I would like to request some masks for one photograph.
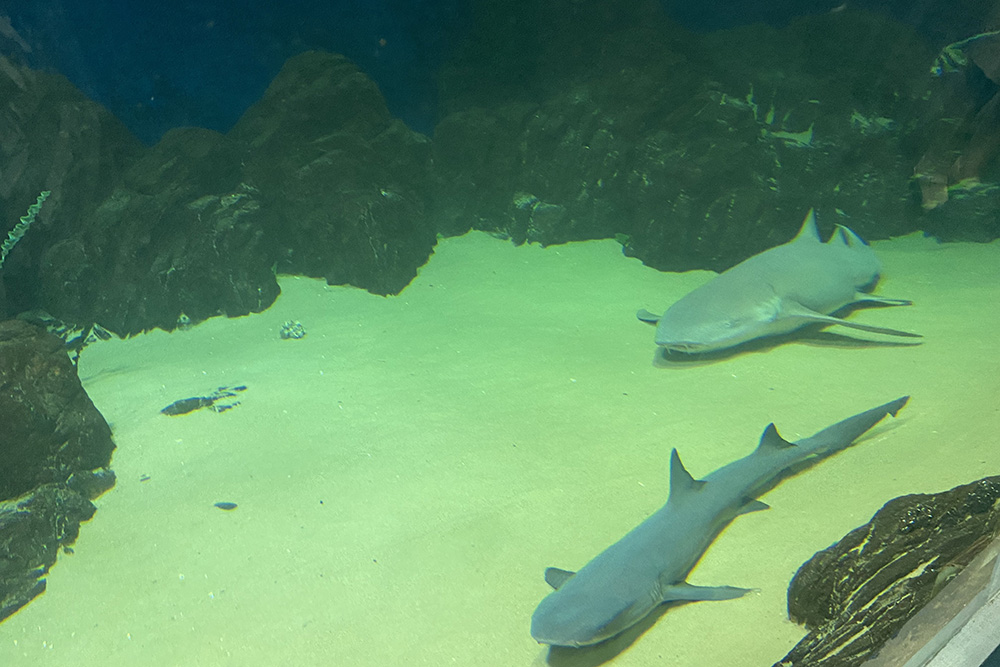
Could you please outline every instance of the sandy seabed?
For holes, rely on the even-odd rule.
[[[662,274],[624,256],[615,241],[516,247],[479,232],[442,241],[416,280],[399,296],[386,298],[305,278],[281,278],[282,295],[270,311],[248,317],[210,320],[188,331],[155,333],[88,346],[78,367],[84,386],[115,432],[117,486],[96,501],[98,512],[49,574],[47,592],[0,626],[0,665],[13,666],[412,665],[562,665],[767,666],[780,659],[805,633],[786,618],[786,587],[797,568],[898,495],[938,491],[1000,473],[1000,354],[1000,244],[940,244],[917,235],[873,244],[886,269],[878,294],[915,300],[914,307],[857,310],[851,319],[924,334],[920,346],[834,344],[810,336],[703,365],[664,369],[653,366],[653,329],[635,319],[637,308],[661,311],[712,273]],[[669,451],[675,446],[696,478],[750,452],[770,421],[791,441],[906,393],[913,396],[905,410],[851,448],[782,483],[763,498],[773,509],[740,517],[715,541],[688,580],[697,585],[740,585],[760,591],[733,601],[693,603],[671,609],[627,640],[595,650],[553,652],[535,643],[527,632],[532,611],[548,590],[541,576],[548,565],[576,570],[667,500]],[[169,417],[158,412],[174,400],[246,384],[234,409]],[[309,335],[282,341],[277,332],[289,320],[301,321]],[[841,329],[842,334],[886,342],[885,337]],[[228,513],[212,505],[221,501],[239,504]]]

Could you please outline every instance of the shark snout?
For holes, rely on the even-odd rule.
[[[669,351],[688,353],[706,352],[726,348],[748,339],[743,328],[730,321],[720,320],[701,324],[697,327],[671,327],[669,321],[664,323],[657,332],[655,343]]]
[[[596,618],[599,613],[594,605],[570,595],[568,599],[556,591],[543,599],[531,618],[531,635],[538,643],[556,646],[579,647],[595,644],[608,636],[601,633],[602,622]]]

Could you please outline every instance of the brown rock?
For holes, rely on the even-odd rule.
[[[38,257],[47,243],[67,235],[86,213],[96,208],[118,183],[128,162],[140,153],[141,143],[104,107],[90,100],[63,76],[32,70],[0,57],[0,171],[0,237],[4,237],[42,190],[53,191],[29,232],[7,259],[1,278],[6,283],[8,302],[0,317],[38,307],[39,266]]]
[[[90,519],[95,510],[90,500],[114,485],[114,475],[107,469],[114,446],[108,426],[83,389],[61,339],[20,320],[0,321],[0,414],[4,423],[0,431],[0,559],[0,621],[45,589],[44,575],[55,562],[60,548],[67,548],[77,538],[80,522]]]
[[[787,592],[790,619],[805,624],[810,631],[776,667],[850,667],[864,663],[940,590],[943,585],[965,567],[996,536],[1000,525],[1000,477],[991,477],[937,494],[914,494],[890,500],[866,525],[855,529],[837,543],[812,557],[795,575]]]
[[[351,284],[379,294],[396,293],[406,286],[431,253],[437,235],[424,214],[425,178],[430,152],[430,141],[391,117],[375,84],[344,56],[312,51],[290,58],[259,101],[248,110],[228,136],[243,149],[244,179],[256,186],[267,201],[267,232],[275,247],[279,271],[325,278],[330,284]]]

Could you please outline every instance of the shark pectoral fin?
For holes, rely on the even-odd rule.
[[[718,601],[739,598],[749,593],[753,590],[728,586],[708,587],[696,586],[683,582],[678,584],[674,584],[663,588],[663,601]]]
[[[738,515],[748,514],[753,512],[766,510],[770,509],[770,506],[763,502],[755,499],[750,499],[738,510]]]
[[[913,301],[904,299],[895,299],[877,296],[861,292],[856,295],[855,302],[866,302],[875,303],[888,306],[906,306],[913,305]]]
[[[813,311],[799,304],[792,305],[784,304],[781,317],[785,319],[797,319],[828,324],[834,324],[874,333],[914,338],[922,338],[919,334],[883,327],[868,325],[826,315]]]
[[[823,321],[859,330],[875,333],[913,338],[922,338],[922,335],[915,333],[883,327],[868,325],[832,317],[826,317],[822,320],[816,320]]]
[[[558,590],[568,579],[575,575],[575,572],[560,569],[554,567],[550,567],[545,570],[544,577],[545,581],[554,589]]]
[[[645,322],[649,324],[656,324],[660,321],[660,316],[653,313],[645,309],[640,309],[636,314],[637,318],[641,321]]]

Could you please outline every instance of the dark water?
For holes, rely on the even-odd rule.
[[[278,5],[261,0],[147,3],[101,0],[83,3],[60,0],[43,3],[1,1],[0,17],[7,16],[30,50],[0,33],[0,54],[10,54],[35,67],[61,72],[92,98],[108,107],[142,140],[151,145],[169,128],[195,125],[225,132],[260,95],[288,57],[308,49],[323,49],[347,55],[378,83],[393,114],[416,130],[430,134],[439,115],[438,73],[451,52],[472,34],[476,40],[492,32],[507,41],[503,24],[532,16],[542,6],[532,0],[516,0],[499,5],[481,0],[294,0]],[[718,0],[694,3],[687,0],[661,0],[662,12],[691,31],[706,32],[756,23],[782,27],[798,16],[826,13],[844,5],[840,0]],[[914,25],[935,42],[944,43],[974,33],[982,25],[985,8],[966,3],[934,3],[930,1],[867,0],[850,3],[851,9],[866,8]],[[567,15],[580,8],[580,2],[562,0]],[[523,20],[523,31],[552,29]],[[476,30],[476,20],[491,24]]]

